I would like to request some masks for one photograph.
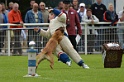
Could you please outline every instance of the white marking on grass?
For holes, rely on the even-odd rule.
[[[62,80],[54,78],[42,77],[38,77],[36,78],[41,78],[42,79],[54,81],[63,82],[80,82],[78,81],[65,80]]]

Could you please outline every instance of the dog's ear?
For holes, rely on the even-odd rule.
[[[61,27],[59,28],[55,31],[60,30],[63,34],[64,32],[64,27]]]

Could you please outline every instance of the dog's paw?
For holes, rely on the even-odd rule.
[[[50,65],[50,68],[53,69],[53,65]]]

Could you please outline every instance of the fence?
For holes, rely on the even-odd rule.
[[[42,49],[44,47],[47,41],[47,39],[40,36],[33,31],[33,27],[41,27],[43,29],[47,29],[49,24],[50,23],[34,23],[30,24],[28,23],[24,23],[25,26],[29,28],[10,28],[10,26],[16,26],[20,24],[11,24],[7,23],[9,24],[0,24],[0,26],[7,26],[8,28],[3,29],[5,28],[0,29],[0,48],[3,55],[7,55],[9,56],[13,54],[13,50],[15,49],[19,51],[19,49],[22,49],[23,53],[27,55],[28,43],[30,40],[34,40],[34,38],[35,36],[36,44],[39,44],[35,47],[38,48],[39,50]],[[101,53],[102,49],[102,44],[108,42],[119,42],[122,46],[123,42],[123,38],[119,38],[124,34],[124,32],[120,32],[123,31],[123,26],[104,26],[107,24],[111,24],[108,22],[100,22],[96,25],[89,25],[85,23],[81,23],[83,33],[81,37],[81,39],[78,45],[77,46],[78,52],[81,53],[89,54],[94,53]],[[12,31],[18,30],[17,29],[21,31],[15,33],[14,36],[12,36]],[[23,33],[25,30],[28,34],[26,35],[30,35],[24,38],[24,37]],[[13,37],[17,37],[16,39],[20,39],[18,40],[13,40]],[[16,42],[16,46],[21,46],[19,47],[13,47],[13,44],[14,46]],[[119,22],[118,24],[124,24],[123,22]],[[18,36],[19,32],[22,36]],[[17,42],[20,41],[22,42]],[[25,45],[22,44],[24,43]],[[28,29],[28,33],[27,31]],[[28,41],[27,39],[28,37]],[[23,32],[22,31],[23,29]]]

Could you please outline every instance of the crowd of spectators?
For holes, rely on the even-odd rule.
[[[88,9],[85,4],[86,3],[79,3],[78,0],[69,0],[65,0],[59,2],[56,8],[66,14],[67,20],[66,20],[68,36],[72,44],[77,51],[76,45],[77,46],[76,40],[75,39],[77,34],[82,35],[82,27],[80,24],[80,22],[85,22],[89,25],[87,26],[91,26],[99,22],[111,22],[111,24],[105,26],[107,26],[116,26],[117,22],[123,22],[124,20],[124,12],[123,10],[119,12],[119,14],[118,16],[114,9],[114,6],[111,2],[108,6],[108,9],[102,2],[102,0],[96,0],[96,2],[92,4]],[[21,12],[19,9],[19,3],[9,2],[8,7],[8,9],[5,8],[5,4],[4,3],[0,3],[0,23],[11,23],[15,24],[32,23],[49,23],[48,17],[49,15],[48,8],[45,2],[36,3],[35,0],[31,0],[29,4],[30,4],[30,7],[26,9],[24,18],[23,16],[22,18]],[[123,39],[122,39],[124,30],[123,29],[119,29],[113,28],[112,30],[111,27],[110,28],[110,29],[106,29],[105,31],[101,29],[93,30],[88,30],[88,49],[90,53],[90,55],[93,51],[93,46],[97,46],[95,48],[96,51],[100,51],[102,49],[100,48],[99,48],[104,42],[102,41],[104,37],[106,42],[115,42],[118,40],[122,47],[123,48],[124,48]],[[42,38],[39,36],[35,36],[38,34],[32,30],[34,29],[28,30],[29,31],[15,29],[11,31],[11,47],[13,44],[14,49],[12,51],[13,54],[22,54],[21,44],[20,39],[21,34],[22,36],[22,32],[26,37],[26,33],[24,32],[28,32],[27,39],[27,43],[32,40],[35,40],[37,49],[40,51],[41,42]],[[7,50],[7,35],[8,32],[4,30],[0,30],[0,53],[2,52],[1,49],[5,46]],[[23,26],[12,26],[9,28],[23,28]],[[102,27],[105,25],[96,25],[94,26]],[[8,27],[3,26],[0,26],[0,28],[6,28]],[[37,26],[27,26],[28,29],[28,27],[32,28]],[[118,24],[118,26],[122,26],[122,24]],[[97,31],[98,35],[96,37],[96,33]],[[5,50],[6,53],[8,51],[6,50]],[[106,34],[105,35],[105,36],[102,35]],[[84,37],[81,38],[84,39]],[[76,31],[77,28],[77,33]]]

